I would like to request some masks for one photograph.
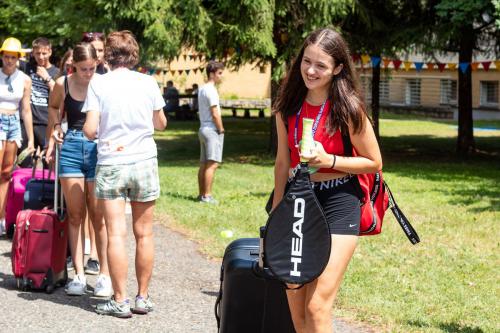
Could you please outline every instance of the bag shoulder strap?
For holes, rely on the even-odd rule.
[[[343,142],[344,156],[350,157],[353,156],[353,147],[351,142],[349,133],[341,133],[342,141]],[[355,175],[352,179],[355,188],[357,192],[360,199],[363,200],[364,198],[364,194],[359,181],[359,178]],[[364,202],[360,203],[364,205]]]

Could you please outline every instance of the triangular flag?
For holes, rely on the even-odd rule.
[[[230,57],[231,56],[236,52],[236,49],[233,47],[231,47],[227,49],[227,53]]]
[[[179,75],[182,75],[183,71],[184,70],[178,70]]]
[[[148,69],[146,68],[142,68],[141,72],[144,74],[148,72]]]
[[[199,61],[202,61],[203,60],[203,56],[204,55],[200,54],[199,54],[198,58],[199,56]]]
[[[359,59],[360,61],[360,57],[359,54],[352,54],[351,57],[354,64],[356,64]]]
[[[480,63],[478,62],[474,62],[472,63],[471,64],[471,70],[474,71],[478,69]]]
[[[432,70],[434,69],[435,65],[435,64],[431,62],[427,62],[429,63],[426,63],[427,69]]]
[[[155,74],[158,75],[160,75],[162,71],[163,70],[157,69],[159,70],[156,70]]]
[[[386,68],[388,67],[391,61],[391,59],[384,58],[383,61],[383,67]]]
[[[443,72],[446,66],[446,64],[444,63],[437,63],[438,68],[440,72]]]
[[[198,70],[196,67],[195,69],[193,69],[194,74],[196,74]]]
[[[139,72],[142,72],[142,67],[140,66],[138,67],[137,68],[136,70]]]
[[[377,56],[373,56],[371,57],[372,67],[378,67],[380,65],[381,57]]]
[[[186,61],[187,57],[187,56],[185,53],[183,56],[184,61]]]
[[[409,71],[410,67],[411,69],[412,62],[408,61],[404,61],[404,67],[405,71]]]
[[[414,62],[415,67],[417,72],[420,72],[422,70],[423,66],[423,62]]]
[[[175,70],[170,70],[170,73],[173,77],[175,74]]]
[[[395,69],[398,70],[402,63],[402,61],[398,59],[394,60],[393,59],[393,64]]]
[[[148,73],[149,75],[153,75],[156,71],[155,69],[149,69]]]
[[[495,63],[496,68],[499,72],[500,70],[500,60],[496,60]]]
[[[370,56],[366,54],[362,55],[361,54],[361,58],[362,64],[368,64],[370,61]]]
[[[489,70],[491,63],[491,61],[485,61],[480,63],[482,64],[484,70],[487,71]]]
[[[449,69],[451,70],[455,70],[457,68],[457,64],[455,63],[449,63],[447,64]]]
[[[197,56],[190,54],[189,57],[190,61],[191,60]]]
[[[185,71],[187,75],[189,75],[190,69],[186,69]]]
[[[163,71],[163,75],[166,75],[167,74],[167,70],[164,69]]]
[[[467,70],[469,66],[469,63],[467,62],[461,62],[460,64],[459,62],[459,67],[462,73],[465,74],[466,74]]]
[[[175,60],[178,61],[179,57],[178,55],[177,57],[176,55]]]

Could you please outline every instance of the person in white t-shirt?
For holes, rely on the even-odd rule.
[[[98,138],[98,157],[95,184],[95,195],[104,214],[108,235],[108,263],[115,296],[105,303],[97,304],[96,313],[123,318],[130,318],[132,313],[145,314],[153,310],[153,305],[149,297],[148,289],[153,267],[154,248],[152,228],[152,220],[155,201],[160,196],[156,145],[153,138],[154,129],[161,130],[165,129],[167,121],[162,109],[165,104],[157,83],[152,77],[130,70],[139,61],[139,47],[131,31],[119,31],[108,34],[105,49],[105,59],[111,67],[111,71],[101,76],[94,76],[89,85],[87,96],[82,111],[87,113],[83,132],[90,139]],[[127,197],[131,203],[134,235],[136,240],[136,272],[138,287],[135,305],[132,309],[127,294],[128,257],[125,246],[127,231],[125,212],[125,201]]]
[[[218,93],[215,85],[221,82],[224,68],[222,63],[214,61],[209,61],[206,68],[208,78],[208,82],[199,89],[198,94],[198,105],[200,124],[198,135],[200,142],[200,166],[198,174],[199,193],[198,200],[203,203],[207,203],[216,204],[217,202],[212,195],[212,186],[216,169],[222,160],[223,145],[224,139],[224,129],[222,121],[221,112]]]

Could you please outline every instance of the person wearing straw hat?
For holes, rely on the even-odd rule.
[[[8,186],[15,161],[17,150],[21,145],[22,140],[21,131],[19,106],[21,106],[21,113],[24,123],[28,139],[27,145],[29,152],[34,152],[34,141],[30,103],[31,85],[31,79],[17,68],[17,64],[20,57],[25,55],[25,51],[21,46],[21,42],[17,39],[13,37],[9,37],[4,41],[0,50],[3,65],[0,71],[0,184],[0,236],[5,230],[5,212],[7,192]]]

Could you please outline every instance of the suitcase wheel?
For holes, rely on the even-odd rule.
[[[47,285],[46,289],[45,290],[47,294],[49,294],[53,293],[54,289],[55,289],[53,285]]]

